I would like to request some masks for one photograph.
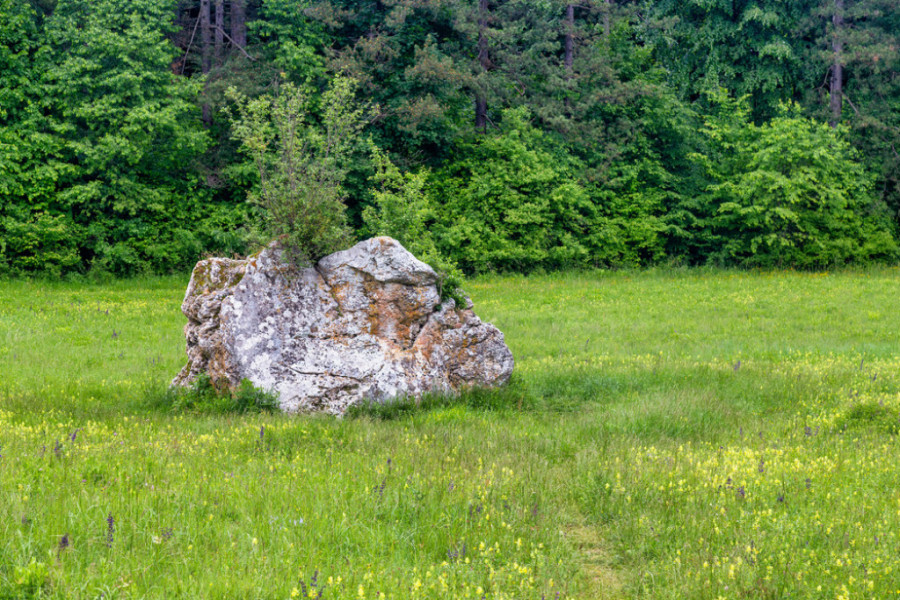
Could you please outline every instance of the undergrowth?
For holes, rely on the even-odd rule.
[[[172,385],[161,392],[157,390],[150,393],[157,396],[151,396],[149,403],[175,411],[187,411],[217,414],[232,413],[243,414],[275,411],[279,407],[277,394],[255,387],[249,379],[243,379],[238,386],[216,385],[207,374],[199,374],[190,386]]]

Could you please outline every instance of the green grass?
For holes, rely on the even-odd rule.
[[[302,595],[338,598],[565,598],[885,598],[900,591],[900,500],[896,472],[900,410],[900,269],[829,274],[662,271],[484,278],[468,283],[479,314],[502,328],[518,362],[512,384],[502,391],[473,393],[455,402],[435,396],[421,405],[364,411],[351,418],[169,411],[159,399],[185,359],[180,306],[186,278],[152,279],[91,286],[0,282],[0,598],[289,598]]]

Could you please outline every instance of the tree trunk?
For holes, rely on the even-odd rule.
[[[479,7],[478,28],[479,32],[478,41],[478,59],[483,75],[486,75],[490,67],[489,47],[486,33],[488,22],[488,0],[479,0]],[[475,129],[486,133],[488,123],[487,110],[487,102],[485,90],[481,89],[476,92],[475,111]]]
[[[203,74],[209,73],[211,69],[211,62],[212,55],[210,13],[210,0],[200,0],[200,22],[202,53],[201,68]],[[205,102],[202,105],[202,119],[208,126],[212,121],[210,105]]]
[[[231,0],[231,33],[232,43],[242,48],[246,48],[247,43],[246,20],[245,0]]]
[[[574,35],[575,25],[574,10],[575,6],[569,3],[566,8],[566,18],[565,22],[566,28],[564,42],[564,49],[565,53],[564,60],[564,65],[567,73],[566,75],[567,79],[571,77],[574,61]]]
[[[608,43],[610,38],[611,32],[611,22],[612,4],[612,0],[605,0],[605,9],[603,19],[603,24],[604,32],[607,43]]]
[[[215,64],[220,67],[224,61],[224,0],[215,0],[215,28],[214,32],[215,48]]]
[[[201,71],[205,74],[211,70],[212,59],[211,31],[210,14],[210,0],[200,0],[200,26],[202,53]]]
[[[830,99],[831,117],[830,124],[834,129],[840,123],[843,105],[843,38],[844,16],[844,0],[834,0],[834,13],[833,17],[834,35],[832,46],[834,57],[832,68],[830,87]]]
[[[480,90],[477,94],[475,101],[475,126],[476,130],[486,134],[488,121],[487,116],[487,101],[485,96]]]

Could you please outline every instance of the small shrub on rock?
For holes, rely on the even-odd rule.
[[[295,266],[303,267],[350,244],[353,236],[347,221],[343,183],[346,175],[346,163],[362,126],[364,110],[354,101],[357,84],[352,78],[337,76],[322,97],[321,115],[314,115],[310,94],[290,83],[283,83],[275,94],[248,99],[232,89],[227,93],[237,109],[232,125],[234,138],[241,143],[241,150],[252,159],[259,185],[249,194],[249,200],[262,209],[261,229],[264,237],[279,239],[287,250],[286,257]]]

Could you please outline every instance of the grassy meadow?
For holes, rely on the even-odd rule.
[[[410,599],[447,598],[546,600],[555,599],[884,598],[900,594],[900,450],[900,268],[829,274],[759,273],[686,270],[483,278],[467,284],[480,316],[502,328],[518,362],[512,384],[500,392],[467,394],[456,404],[344,418],[171,411],[164,403],[166,384],[184,364],[181,305],[185,276],[78,286],[62,283],[0,282],[0,598]]]

